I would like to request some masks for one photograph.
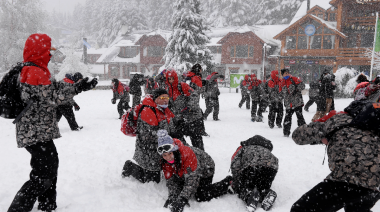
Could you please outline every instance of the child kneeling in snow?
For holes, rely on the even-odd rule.
[[[200,202],[205,201],[210,201],[211,199],[219,197],[227,193],[232,177],[228,176],[220,182],[212,184],[215,168],[214,160],[205,152],[197,148],[183,145],[181,141],[169,136],[166,130],[160,130],[157,132],[158,138],[158,145],[157,152],[162,156],[161,165],[165,177],[167,181],[167,185],[169,192],[169,196],[163,207],[169,207],[172,212],[182,212],[185,205],[189,205],[188,202],[191,196],[195,196],[196,201]]]
[[[233,179],[232,187],[235,193],[247,204],[247,208],[249,212],[255,211],[259,203],[261,203],[261,207],[266,211],[271,208],[277,196],[276,192],[270,189],[273,181],[277,173],[279,165],[279,160],[270,152],[274,149],[271,141],[259,135],[257,135],[241,143],[241,145],[232,157],[231,168]]]

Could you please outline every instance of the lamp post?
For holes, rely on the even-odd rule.
[[[266,43],[264,43],[263,48],[263,65],[262,70],[263,76],[262,78],[264,81],[265,77],[265,65],[266,51],[267,48],[271,48],[271,46]]]

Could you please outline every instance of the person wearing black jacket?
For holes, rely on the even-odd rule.
[[[334,91],[336,87],[335,80],[335,75],[331,74],[329,69],[325,69],[325,70],[320,80],[321,82],[321,96],[325,96],[326,100],[326,109],[324,115],[328,114],[331,110],[334,110]]]
[[[132,98],[133,104],[132,102],[132,107],[134,107],[139,104],[141,103],[141,97],[142,95],[141,86],[145,84],[144,77],[142,74],[135,74],[129,84],[130,90],[130,94],[134,95],[133,96],[133,100]]]
[[[220,91],[219,91],[217,79],[220,78],[224,78],[224,75],[220,75],[216,72],[211,73],[211,77],[206,84],[207,84],[205,90],[204,95],[206,99],[206,109],[203,116],[206,121],[208,116],[212,111],[213,113],[213,120],[215,121],[219,121],[220,119],[218,118],[219,112],[219,99]]]
[[[320,87],[318,82],[314,81],[313,80],[310,84],[309,95],[309,100],[306,104],[304,108],[305,111],[309,112],[309,107],[315,103],[313,102],[317,102],[319,94],[319,89]]]

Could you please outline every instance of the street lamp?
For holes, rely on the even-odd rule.
[[[263,66],[262,68],[263,78],[261,79],[265,80],[265,63],[266,53],[266,49],[269,48],[270,50],[271,46],[266,43],[264,43],[263,48]]]

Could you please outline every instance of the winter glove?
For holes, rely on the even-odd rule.
[[[87,91],[92,89],[95,88],[98,83],[97,79],[95,78],[89,82],[88,81],[88,77],[85,78],[79,82],[74,85],[76,89],[77,94],[78,93],[81,93],[83,91]]]
[[[185,205],[189,205],[188,202],[188,200],[182,197],[180,197],[171,204],[172,207],[170,208],[171,210],[171,212],[183,212]]]
[[[79,111],[80,109],[79,104],[78,106],[75,102],[74,107],[75,111]]]
[[[116,99],[111,99],[112,104],[116,104]]]

